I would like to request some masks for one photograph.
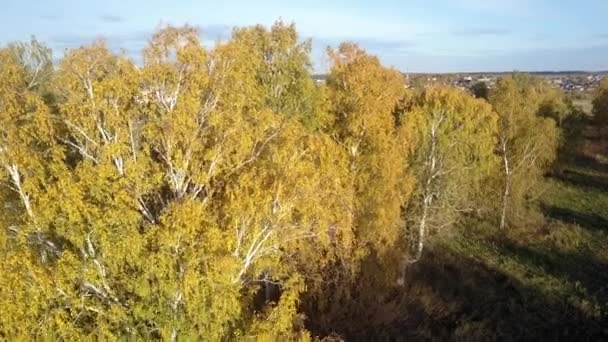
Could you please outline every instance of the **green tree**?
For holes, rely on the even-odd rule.
[[[608,78],[604,78],[600,83],[599,87],[596,91],[595,96],[593,100],[593,113],[594,119],[597,125],[601,128],[605,128],[608,124]]]
[[[266,107],[277,113],[297,118],[311,128],[317,128],[324,124],[327,117],[323,94],[316,86],[311,74],[312,64],[310,60],[311,40],[300,42],[299,37],[294,24],[288,25],[278,20],[269,30],[261,25],[235,29],[233,33],[234,42],[247,47],[250,52],[249,56],[256,65],[255,76],[261,92],[263,102]]]
[[[515,74],[500,79],[490,97],[490,101],[499,115],[498,152],[502,161],[501,172],[501,192],[500,227],[505,228],[508,222],[522,216],[527,204],[539,187],[543,174],[555,159],[559,138],[559,134],[554,120],[540,116],[539,112],[545,93],[545,87],[541,81],[526,74]]]
[[[549,118],[554,120],[559,128],[563,128],[565,122],[574,111],[572,103],[567,99],[565,95],[560,89],[552,88],[545,84],[545,88],[543,91],[543,98],[541,101],[538,115]]]
[[[12,52],[18,60],[19,64],[24,69],[28,89],[42,90],[38,94],[42,94],[49,91],[48,84],[53,73],[52,56],[52,50],[38,40],[33,36],[29,42],[18,42],[9,44],[8,50]]]
[[[411,156],[411,163],[417,182],[414,200],[410,201],[409,225],[415,233],[409,233],[416,237],[414,256],[409,262],[420,260],[428,230],[440,231],[457,222],[462,213],[479,211],[483,208],[484,184],[497,165],[497,159],[494,153],[496,144],[498,116],[487,102],[476,99],[456,89],[447,87],[430,87],[415,96],[409,108],[404,111],[401,120],[409,136],[414,136],[417,143],[415,152]]]
[[[490,91],[486,82],[481,81],[476,83],[471,87],[471,91],[476,98],[479,98],[487,100],[488,100],[489,95]]]

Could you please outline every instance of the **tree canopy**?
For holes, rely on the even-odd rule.
[[[608,78],[604,78],[601,82],[596,92],[595,96],[593,100],[593,111],[594,119],[600,127],[604,127],[608,125]]]
[[[300,40],[294,25],[278,22],[268,29],[262,26],[235,28],[231,39],[206,49],[195,27],[165,27],[154,34],[143,52],[143,65],[113,51],[101,40],[69,51],[53,66],[49,49],[35,39],[0,49],[0,198],[0,288],[12,290],[0,292],[0,337],[10,339],[177,339],[312,338],[306,329],[355,331],[365,324],[381,326],[396,319],[386,313],[396,303],[406,267],[423,257],[424,241],[472,215],[486,215],[499,224],[491,212],[501,209],[503,226],[529,202],[536,181],[552,161],[558,144],[557,115],[542,113],[543,104],[560,102],[559,93],[549,97],[541,82],[528,76],[505,76],[490,93],[488,102],[447,86],[408,91],[403,76],[352,42],[327,51],[332,66],[325,85],[312,80],[311,42]],[[596,116],[601,118],[603,96],[601,92],[596,101]]]
[[[523,211],[528,205],[530,200],[538,190],[539,182],[544,173],[555,159],[559,140],[559,133],[554,119],[543,117],[541,113],[542,105],[546,99],[547,89],[546,85],[540,80],[525,74],[516,74],[499,79],[496,87],[490,95],[490,101],[499,115],[498,151],[502,161],[500,181],[503,190],[501,196],[502,205],[500,226],[504,228],[510,219],[514,220],[523,217]]]

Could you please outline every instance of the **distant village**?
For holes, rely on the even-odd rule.
[[[406,87],[411,88],[416,88],[431,84],[448,84],[466,90],[470,90],[476,83],[485,83],[489,89],[494,87],[497,79],[508,73],[482,73],[440,74],[405,73],[404,75],[406,79]],[[580,72],[532,72],[533,75],[544,78],[555,88],[559,88],[567,92],[576,93],[586,93],[591,92],[596,89],[600,82],[604,77],[608,77],[608,71],[602,72]],[[325,82],[327,75],[315,75],[314,78],[318,85]]]
[[[439,74],[435,75],[423,74],[406,74],[407,82],[410,87],[436,83],[447,84],[463,89],[469,89],[474,85],[478,83],[485,83],[490,89],[494,86],[498,78],[504,75],[504,73],[498,73],[484,74],[476,73],[474,74]],[[543,73],[539,72],[537,73],[531,73],[536,76],[545,78],[553,87],[561,89],[568,92],[576,92],[583,93],[593,91],[604,77],[608,77],[608,72],[587,73],[585,72],[549,72]]]

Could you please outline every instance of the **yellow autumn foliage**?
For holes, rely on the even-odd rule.
[[[354,331],[363,326],[381,326],[397,319],[389,312],[399,299],[400,278],[415,251],[411,222],[419,222],[424,194],[443,193],[430,214],[436,226],[460,219],[460,213],[480,205],[479,194],[502,192],[500,158],[495,149],[504,141],[515,164],[535,161],[512,175],[510,202],[523,199],[524,174],[538,175],[551,160],[554,124],[527,107],[529,98],[516,80],[502,80],[488,103],[450,88],[431,88],[416,94],[406,90],[404,76],[351,42],[329,50],[331,69],[325,85],[312,80],[311,42],[301,42],[294,26],[279,21],[270,28],[259,26],[234,29],[232,38],[207,49],[195,27],[165,27],[154,34],[143,52],[142,65],[111,51],[102,40],[67,52],[53,68],[48,49],[36,41],[0,49],[0,308],[0,339],[201,340],[311,340],[310,327],[319,332]],[[429,154],[441,160],[442,170],[429,169]],[[533,139],[532,132],[543,129],[545,139]],[[437,135],[428,135],[433,126]]]

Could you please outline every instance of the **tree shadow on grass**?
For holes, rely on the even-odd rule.
[[[605,218],[597,214],[582,213],[568,208],[563,208],[555,206],[543,205],[541,207],[545,216],[557,220],[567,223],[576,224],[582,227],[596,231],[601,230],[608,231],[608,220]]]
[[[399,307],[403,318],[393,325],[371,331],[364,335],[348,336],[354,340],[386,338],[400,340],[510,341],[547,340],[574,340],[579,341],[608,339],[608,331],[604,328],[608,322],[605,318],[593,317],[568,303],[565,299],[548,295],[474,259],[453,253],[445,248],[428,250],[424,258],[408,270],[405,285],[400,291],[401,302]],[[524,257],[539,258],[534,255],[528,255]],[[588,260],[577,260],[573,262],[588,262]],[[559,256],[560,260],[571,256]],[[585,278],[573,274],[573,278]]]
[[[553,177],[563,182],[571,184],[578,187],[584,187],[602,190],[608,192],[608,175],[593,175],[587,174],[571,169],[567,169],[557,174],[553,175]]]
[[[608,264],[598,260],[585,249],[581,248],[580,252],[575,253],[569,252],[561,252],[554,249],[544,248],[532,248],[503,238],[497,245],[501,254],[513,257],[523,264],[530,268],[542,270],[543,272],[559,278],[565,279],[574,284],[596,299],[596,302],[608,305]]]
[[[594,171],[608,173],[608,164],[598,162],[596,159],[590,157],[585,155],[580,154],[573,157],[572,162],[575,165],[582,168],[589,169]]]

